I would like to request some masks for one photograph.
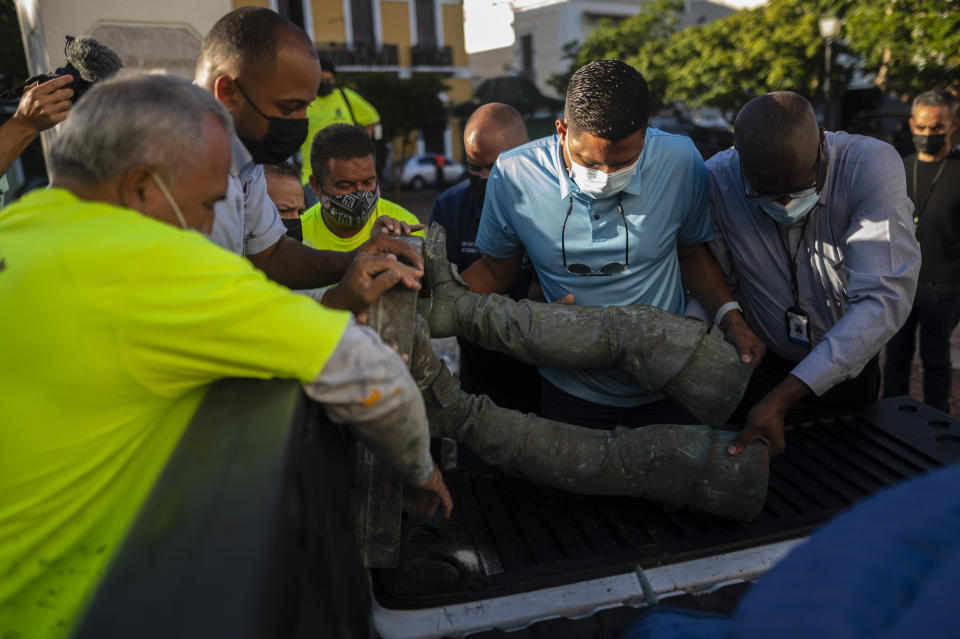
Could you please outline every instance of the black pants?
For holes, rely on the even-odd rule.
[[[858,376],[838,384],[819,397],[810,394],[792,407],[787,413],[785,420],[787,424],[814,420],[846,413],[856,406],[877,400],[880,384],[880,373],[878,357],[874,357],[866,365]],[[742,400],[729,420],[731,424],[744,424],[750,409],[788,376],[796,364],[768,351],[752,375]]]
[[[597,429],[612,430],[615,426],[637,427],[660,423],[673,424],[696,424],[701,423],[678,404],[666,398],[649,404],[630,407],[609,406],[584,400],[569,394],[543,378],[541,384],[541,409],[539,414],[545,418],[561,422]]]
[[[465,339],[457,337],[461,353],[460,368],[460,378],[461,386],[464,391],[474,395],[486,395],[500,407],[513,409],[528,413],[537,413],[540,405],[541,379],[538,368],[500,353],[484,349]]]
[[[918,325],[920,330],[920,354],[923,367],[923,394],[925,403],[948,414],[952,372],[950,353],[950,338],[960,319],[960,290],[956,285],[919,282],[912,310],[905,324],[886,346],[886,358],[883,371],[883,397],[908,395],[912,361],[915,349],[915,338]]]
[[[457,337],[461,350],[461,362],[460,379],[462,390],[475,395],[486,395],[499,406],[527,413],[537,413],[540,405],[541,381],[538,368],[496,352],[483,349],[465,339]],[[485,466],[485,462],[464,444],[458,442],[458,467]]]

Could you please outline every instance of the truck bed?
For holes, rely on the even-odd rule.
[[[906,398],[881,401],[836,419],[798,424],[787,430],[787,453],[773,461],[767,504],[754,523],[743,525],[686,510],[670,512],[642,499],[584,497],[538,487],[485,467],[446,473],[456,504],[451,521],[405,516],[399,568],[367,571],[362,567],[353,528],[350,483],[354,477],[349,436],[328,422],[319,406],[305,400],[296,382],[226,379],[212,386],[141,510],[73,635],[75,639],[118,637],[153,639],[227,636],[238,639],[335,636],[347,639],[464,636],[558,637],[609,637],[639,606],[655,597],[720,602],[729,610],[746,583],[769,568],[815,528],[856,501],[884,487],[960,459],[960,422]]]
[[[735,558],[728,574],[714,571],[714,584],[744,576],[743,561],[765,561],[764,557],[750,557],[744,552],[759,548],[789,548],[782,543],[801,538],[854,502],[892,484],[960,459],[960,423],[917,402],[903,398],[878,402],[841,417],[793,425],[787,432],[787,452],[772,462],[767,502],[755,522],[745,525],[689,510],[669,511],[644,499],[582,496],[536,486],[488,467],[453,471],[444,474],[457,507],[449,522],[410,515],[404,520],[400,567],[372,571],[372,589],[383,619],[378,627],[403,628],[417,610],[456,616],[469,610],[472,602],[485,601],[488,608],[529,591],[553,589],[554,609],[548,604],[538,612],[545,617],[565,614],[564,587],[592,581],[595,591],[602,583],[615,590],[615,578],[646,570],[654,582],[658,567],[688,565],[702,571],[706,565],[696,560]],[[686,586],[710,588],[712,583],[692,580]],[[598,592],[597,608],[611,602]],[[383,636],[408,636],[403,630]]]

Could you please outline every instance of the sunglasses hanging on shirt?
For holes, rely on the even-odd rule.
[[[624,263],[614,262],[603,265],[598,271],[588,264],[574,263],[568,265],[565,250],[565,230],[566,224],[572,212],[573,201],[572,194],[569,199],[569,204],[564,221],[561,234],[561,243],[564,271],[579,276],[611,276],[625,272],[628,268],[629,242],[629,229],[626,223],[625,216],[621,201],[621,196],[618,194],[617,207],[625,228],[625,248]]]

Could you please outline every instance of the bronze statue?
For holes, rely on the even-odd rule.
[[[676,508],[687,506],[744,522],[752,520],[765,503],[770,458],[766,446],[754,444],[737,457],[727,455],[726,446],[737,434],[701,425],[653,425],[635,429],[618,427],[611,431],[590,429],[557,422],[497,406],[488,397],[465,394],[458,381],[433,354],[429,337],[458,335],[533,364],[554,367],[618,367],[633,374],[641,384],[674,399],[694,415],[712,425],[722,425],[739,402],[752,370],[740,361],[733,346],[708,336],[705,323],[649,307],[585,307],[513,301],[501,295],[476,295],[469,292],[445,257],[445,231],[434,223],[424,244],[428,297],[421,297],[415,314],[411,312],[417,293],[398,289],[388,292],[371,311],[371,323],[389,341],[402,339],[401,352],[409,353],[411,371],[423,392],[432,434],[465,443],[485,461],[534,483],[583,494],[639,496]]]

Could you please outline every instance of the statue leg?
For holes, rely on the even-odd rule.
[[[711,425],[724,424],[739,402],[753,369],[741,362],[734,348],[725,342],[706,336],[707,326],[698,320],[680,317],[651,306],[604,307],[546,304],[527,301],[515,302],[501,295],[476,295],[471,293],[445,258],[445,234],[441,226],[434,224],[424,245],[426,268],[431,293],[429,314],[431,333],[437,337],[458,335],[489,349],[504,353],[531,364],[556,368],[618,368],[629,372],[647,392],[660,392],[678,402],[698,418]]]
[[[417,318],[418,340],[411,358],[411,371],[423,392],[432,435],[449,437],[466,444],[486,462],[537,484],[582,494],[636,496],[656,501],[672,508],[689,507],[740,521],[751,521],[763,506],[767,489],[769,458],[766,447],[756,443],[735,458],[726,454],[726,447],[736,433],[713,430],[706,426],[656,425],[638,429],[620,428],[610,431],[590,430],[499,407],[487,397],[465,394],[458,381],[432,353],[425,320]]]

